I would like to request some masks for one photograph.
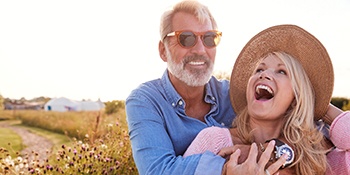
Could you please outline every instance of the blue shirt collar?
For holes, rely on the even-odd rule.
[[[161,84],[164,88],[164,90],[166,95],[165,99],[166,98],[169,103],[172,103],[169,105],[175,106],[183,101],[184,103],[184,101],[180,95],[177,92],[169,79],[168,70],[166,69],[163,74],[162,78],[161,79]],[[212,80],[210,78],[209,84],[208,82],[205,86],[205,96],[204,101],[207,103],[214,104],[218,103],[216,101],[216,99],[213,94],[210,81]]]

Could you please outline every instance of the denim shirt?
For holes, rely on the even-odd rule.
[[[141,84],[137,89],[133,90],[126,100],[126,112],[129,132],[134,160],[138,169],[139,174],[161,175],[168,174],[185,175],[198,174],[221,174],[222,169],[225,159],[208,151],[204,153],[190,156],[183,158],[182,155],[195,137],[202,129],[210,126],[231,127],[232,122],[235,115],[230,102],[229,91],[229,81],[225,80],[218,81],[215,77],[211,77],[210,81],[206,84],[204,101],[212,105],[210,111],[205,117],[205,122],[187,116],[185,112],[185,102],[172,85],[169,79],[167,69],[161,79],[157,79]]]

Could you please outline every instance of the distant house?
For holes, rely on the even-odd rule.
[[[61,112],[70,111],[98,111],[104,108],[106,106],[100,101],[76,101],[63,97],[59,97],[61,98],[53,98],[44,105],[44,110],[49,111],[57,111]]]
[[[53,98],[47,102],[44,106],[44,110],[49,111],[58,111],[62,112],[67,111],[78,111],[79,106],[78,102],[74,101],[64,97],[59,97],[61,98]]]
[[[11,101],[13,102],[8,102],[4,104],[4,109],[7,110],[39,110],[43,109],[44,105],[44,103],[38,102],[29,102],[15,101]]]
[[[103,103],[100,101],[81,101],[80,104],[80,110],[85,111],[98,111],[103,108],[105,107],[104,103]]]

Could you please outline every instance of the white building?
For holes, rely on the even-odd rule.
[[[76,101],[63,97],[59,97],[61,98],[53,98],[44,105],[44,110],[49,111],[57,111],[61,112],[70,111],[98,111],[104,108],[105,106],[100,100],[96,101]]]

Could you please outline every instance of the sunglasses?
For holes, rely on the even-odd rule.
[[[168,34],[164,37],[164,39],[169,36],[175,36],[179,45],[185,48],[190,48],[196,45],[197,41],[197,37],[200,37],[204,46],[208,48],[212,48],[217,46],[219,44],[222,34],[223,33],[215,30],[209,30],[211,31],[202,32],[182,31],[175,31]]]

